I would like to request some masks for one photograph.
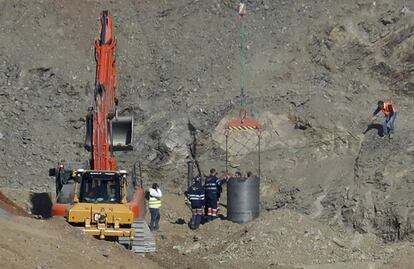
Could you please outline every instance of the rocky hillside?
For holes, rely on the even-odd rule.
[[[411,195],[413,151],[414,141],[411,137],[413,85],[414,6],[411,2],[402,0],[388,1],[310,1],[247,0],[246,33],[247,103],[250,115],[265,125],[262,135],[262,209],[272,210],[283,208],[295,209],[325,223],[349,226],[362,233],[372,232],[385,240],[394,241],[410,237],[413,212]],[[118,155],[120,167],[130,169],[133,162],[140,160],[144,162],[147,182],[159,181],[164,189],[176,192],[185,186],[186,158],[191,140],[188,121],[197,129],[201,167],[206,174],[211,165],[224,170],[223,125],[229,119],[237,116],[239,108],[239,25],[236,9],[238,2],[233,0],[193,1],[15,1],[1,0],[0,27],[1,40],[0,55],[0,166],[0,186],[38,191],[53,191],[53,181],[47,177],[47,170],[59,160],[88,159],[88,154],[83,148],[86,111],[92,100],[94,77],[93,41],[97,36],[99,11],[109,8],[114,18],[116,36],[118,40],[117,59],[119,78],[120,111],[135,115],[135,151]],[[380,137],[375,125],[367,131],[368,120],[378,99],[392,98],[398,110],[397,131],[394,140]],[[251,148],[232,163],[232,170],[257,171],[255,155]],[[246,143],[240,134],[240,144]]]

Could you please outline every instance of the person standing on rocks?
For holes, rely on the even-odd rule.
[[[388,135],[390,139],[392,138],[394,131],[395,121],[397,116],[397,112],[395,107],[390,100],[386,100],[388,101],[378,101],[377,105],[377,109],[373,112],[373,117],[372,115],[371,122],[373,122],[376,118],[378,113],[381,111],[384,113],[385,117],[383,124],[383,134],[384,136]]]
[[[219,184],[219,180],[217,177],[217,173],[215,169],[211,167],[210,171],[210,175],[206,180],[204,187],[205,193],[205,199],[206,213],[207,221],[211,221],[217,217],[217,208],[218,198]]]
[[[150,212],[151,217],[150,226],[150,230],[153,231],[158,231],[159,229],[160,212],[161,202],[162,193],[157,183],[155,183],[151,186],[153,187],[149,189],[149,198],[148,205]]]
[[[216,170],[213,167],[210,171],[210,177],[206,178],[206,182],[204,186],[206,203],[206,213],[205,211],[207,222],[217,218],[219,209],[219,203],[222,190],[222,185],[226,183],[230,176],[227,175],[220,179],[217,176]]]
[[[205,195],[203,187],[201,183],[201,179],[198,176],[194,178],[194,183],[188,189],[186,193],[186,195],[191,204],[192,216],[190,224],[190,228],[193,229],[198,229],[203,217],[204,213],[205,199]]]

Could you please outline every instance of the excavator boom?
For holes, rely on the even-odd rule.
[[[96,76],[93,105],[90,110],[88,118],[89,123],[87,130],[86,148],[91,151],[91,155],[90,167],[94,170],[116,170],[116,162],[113,156],[113,151],[122,150],[132,150],[133,130],[133,118],[128,116],[119,117],[117,111],[117,107],[118,101],[116,93],[116,76],[115,53],[116,41],[112,31],[112,18],[105,10],[102,14],[100,22],[100,37],[95,42]]]
[[[95,41],[95,54],[97,63],[96,68],[96,76],[93,111],[92,124],[92,151],[91,168],[94,170],[116,170],[116,163],[113,157],[110,153],[110,120],[109,116],[115,114],[116,86],[115,48],[116,41],[112,34],[112,20],[108,13],[103,12],[101,19],[100,39]]]
[[[57,198],[52,208],[54,216],[64,216],[71,225],[82,226],[83,232],[101,239],[114,240],[126,245],[135,252],[151,252],[155,250],[155,241],[143,218],[145,213],[145,200],[143,187],[131,181],[126,171],[118,169],[113,152],[118,151],[132,150],[133,132],[133,116],[119,116],[117,108],[118,102],[116,91],[116,73],[115,56],[116,40],[113,34],[112,19],[108,12],[103,11],[100,21],[100,34],[95,43],[96,76],[93,102],[88,111],[85,147],[91,153],[89,161],[85,166],[82,162],[60,162],[57,168],[49,169],[49,175],[56,177],[56,186]]]

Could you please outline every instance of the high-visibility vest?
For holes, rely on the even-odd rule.
[[[159,198],[154,197],[150,196],[150,198],[148,202],[148,207],[151,208],[160,208],[161,206],[161,199]]]
[[[383,112],[387,117],[390,113],[389,108],[390,104],[394,113],[397,112],[395,106],[392,104],[390,100],[387,100],[384,104],[384,108],[382,110]]]

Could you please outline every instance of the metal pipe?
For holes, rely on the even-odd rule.
[[[142,162],[140,161],[138,162],[139,166],[139,173],[140,181],[140,185],[143,189],[144,181],[143,183],[142,170]]]
[[[258,174],[260,180],[261,177],[261,135],[259,131],[258,138]]]
[[[187,188],[191,186],[192,185],[192,181],[194,177],[194,162],[191,160],[187,162],[188,173],[187,174]]]
[[[113,149],[113,123],[111,119],[108,119],[110,131],[110,156],[112,157],[114,156]]]
[[[226,133],[225,136],[226,138],[225,143],[226,151],[225,162],[225,166],[226,174],[228,174],[228,133]]]

